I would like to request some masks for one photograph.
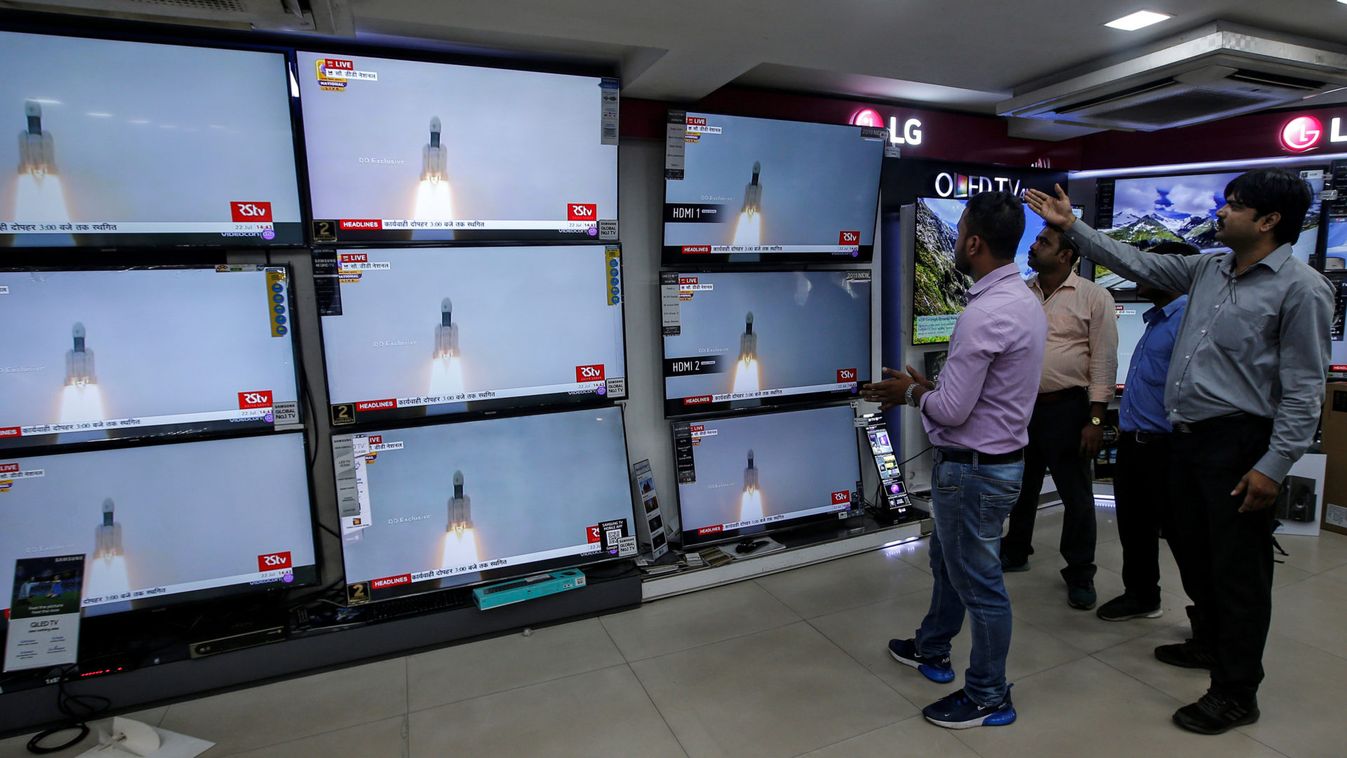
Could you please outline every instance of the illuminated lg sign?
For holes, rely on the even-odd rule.
[[[891,116],[888,121],[889,143],[896,145],[904,145],[917,146],[922,143],[922,122],[916,118],[907,118],[903,123],[900,130],[897,116]],[[856,112],[851,119],[851,124],[856,126],[884,128],[885,124],[883,117],[875,109],[865,108]]]
[[[1279,134],[1279,140],[1283,149],[1290,152],[1303,153],[1327,144],[1347,143],[1347,136],[1342,129],[1342,117],[1332,117],[1327,130],[1319,119],[1311,115],[1302,115],[1291,119],[1283,125]]]

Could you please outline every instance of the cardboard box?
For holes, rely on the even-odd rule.
[[[1347,382],[1334,382],[1327,385],[1322,416],[1322,450],[1327,455],[1324,505],[1322,520],[1322,528],[1342,534],[1347,534]]]

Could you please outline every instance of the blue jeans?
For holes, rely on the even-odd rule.
[[[930,608],[915,636],[916,650],[923,656],[943,657],[950,653],[950,641],[962,628],[965,612],[972,618],[972,648],[970,665],[965,674],[965,692],[972,701],[984,706],[1000,704],[1007,692],[1005,669],[1012,628],[1010,601],[1005,587],[999,554],[1003,525],[1018,498],[1023,472],[1023,462],[991,465],[957,463],[944,460],[937,449],[932,488],[934,531],[930,539],[930,559],[934,582]]]

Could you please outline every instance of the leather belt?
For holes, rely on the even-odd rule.
[[[997,454],[989,454],[962,448],[939,447],[938,450],[941,460],[964,464],[983,465],[993,465],[1015,463],[1023,461],[1023,450],[1017,450],[1009,453]]]

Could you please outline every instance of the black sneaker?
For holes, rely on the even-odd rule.
[[[1087,585],[1069,585],[1068,590],[1068,605],[1074,609],[1083,610],[1089,610],[1095,607],[1097,600],[1097,595],[1092,582]]]
[[[1173,715],[1173,721],[1179,726],[1189,731],[1209,735],[1221,734],[1240,726],[1252,724],[1258,721],[1260,714],[1255,698],[1245,702],[1208,691],[1197,702],[1178,709]]]
[[[1002,726],[1011,724],[1016,720],[1017,715],[1010,698],[1009,688],[1001,703],[990,706],[980,706],[967,697],[963,688],[922,709],[923,716],[932,724],[951,729],[963,729],[981,726]]]
[[[1001,566],[1004,573],[1010,573],[1027,572],[1029,568],[1028,560],[1026,559],[1017,563],[1011,562],[1002,557]]]
[[[949,656],[938,658],[922,655],[917,651],[914,639],[894,639],[889,642],[888,647],[891,656],[899,662],[917,669],[924,676],[931,681],[942,684],[950,683],[956,677]]]
[[[1136,601],[1132,596],[1125,594],[1107,602],[1097,610],[1097,616],[1101,619],[1106,621],[1117,622],[1140,618],[1160,618],[1163,613],[1160,603],[1146,604]]]
[[[1154,649],[1154,655],[1160,661],[1169,665],[1185,668],[1211,670],[1215,664],[1214,656],[1207,647],[1190,639],[1182,643],[1172,644],[1159,646]]]

